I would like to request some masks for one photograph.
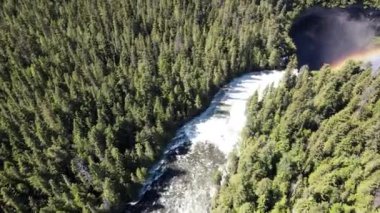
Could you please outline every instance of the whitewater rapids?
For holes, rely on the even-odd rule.
[[[235,79],[219,91],[215,96],[209,107],[200,115],[189,122],[179,129],[166,150],[162,158],[149,172],[150,176],[140,193],[140,200],[131,204],[131,212],[181,212],[196,213],[209,212],[211,205],[212,197],[216,191],[216,186],[212,179],[213,174],[226,163],[226,158],[240,139],[241,132],[246,122],[246,115],[245,113],[247,102],[252,95],[258,90],[260,96],[266,87],[272,84],[277,85],[285,72],[277,71],[263,71],[259,72],[249,73]]]

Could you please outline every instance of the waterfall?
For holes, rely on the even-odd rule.
[[[217,189],[212,177],[214,173],[226,163],[226,158],[240,139],[241,132],[246,122],[246,116],[245,111],[248,100],[257,90],[261,96],[266,87],[272,84],[277,85],[282,77],[284,72],[274,70],[249,73],[235,79],[219,91],[215,96],[210,105],[202,114],[188,122],[177,131],[176,135],[171,141],[163,155],[162,159],[154,166],[149,171],[150,178],[145,183],[140,193],[140,200],[129,204],[131,212],[192,212],[196,213],[209,212],[211,205],[212,198]]]

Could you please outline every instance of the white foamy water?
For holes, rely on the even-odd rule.
[[[246,122],[246,116],[245,111],[248,99],[253,95],[255,91],[258,91],[260,96],[266,87],[273,83],[276,85],[280,80],[283,75],[283,72],[277,71],[264,71],[259,73],[250,73],[234,80],[223,89],[225,93],[220,101],[213,102],[213,104],[217,105],[217,110],[211,115],[206,115],[207,119],[202,119],[203,113],[201,116],[201,121],[189,126],[186,132],[187,135],[194,144],[201,142],[211,143],[218,147],[219,150],[226,154],[232,151],[234,146],[240,138],[240,134]],[[218,115],[219,111],[223,115]]]
[[[260,71],[262,72],[249,73],[235,79],[219,91],[206,111],[186,124],[176,132],[176,136],[168,147],[161,161],[154,167],[150,171],[151,178],[146,182],[144,187],[141,192],[141,196],[148,196],[152,193],[158,193],[156,201],[148,201],[140,202],[143,207],[143,212],[181,212],[196,213],[209,212],[211,205],[212,197],[216,190],[216,186],[212,180],[213,173],[226,163],[226,155],[232,151],[234,147],[240,139],[241,132],[246,122],[246,115],[245,113],[247,102],[252,95],[257,91],[262,95],[263,90],[268,86],[272,84],[277,85],[285,72],[277,71]],[[188,150],[184,152],[180,151],[182,147],[187,147]],[[159,181],[164,179],[164,183]],[[177,155],[174,153],[182,153]]]

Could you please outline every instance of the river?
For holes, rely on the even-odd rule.
[[[212,178],[216,170],[221,169],[227,160],[227,156],[233,149],[239,140],[241,132],[246,122],[246,118],[245,111],[247,102],[252,95],[257,91],[261,94],[265,88],[271,84],[277,85],[282,77],[284,72],[278,71],[260,71],[246,74],[236,78],[218,92],[213,99],[210,105],[204,112],[187,123],[179,129],[164,153],[162,159],[149,171],[150,177],[146,182],[140,193],[140,200],[129,204],[129,212],[183,212],[196,213],[209,212],[211,206],[212,196],[216,193],[217,187]]]

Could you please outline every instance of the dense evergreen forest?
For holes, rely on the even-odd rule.
[[[50,1],[46,0],[28,1],[5,0],[0,2],[0,207],[4,212],[25,211],[83,211],[122,210],[125,204],[133,199],[146,176],[147,170],[157,158],[177,127],[187,119],[199,112],[209,101],[211,96],[222,84],[242,72],[267,68],[279,68],[285,65],[294,52],[294,47],[288,33],[292,20],[305,8],[317,5],[330,7],[355,3],[355,1],[279,0],[255,1],[221,0],[202,1],[140,0],[82,0]]]
[[[298,78],[288,72],[280,87],[267,89],[263,99],[259,100],[257,94],[250,100],[247,125],[238,155],[232,155],[229,167],[230,176],[226,184],[221,187],[220,193],[216,199],[214,205],[215,212],[331,212],[371,212],[380,207],[380,203],[374,203],[375,196],[379,196],[380,188],[380,76],[369,69],[363,69],[358,64],[350,63],[341,70],[333,71],[329,66],[325,66],[320,72],[311,72],[306,69],[302,70]]]
[[[4,211],[28,211],[119,210],[134,197],[146,176],[147,169],[158,156],[177,126],[196,113],[208,102],[211,95],[224,83],[239,72],[280,65],[280,56],[286,54],[286,29],[277,23],[286,23],[282,12],[283,4],[266,2],[258,3],[231,1],[137,1],[133,0],[95,1],[19,1],[7,0],[1,2],[0,27],[0,185],[1,190],[0,205]]]

